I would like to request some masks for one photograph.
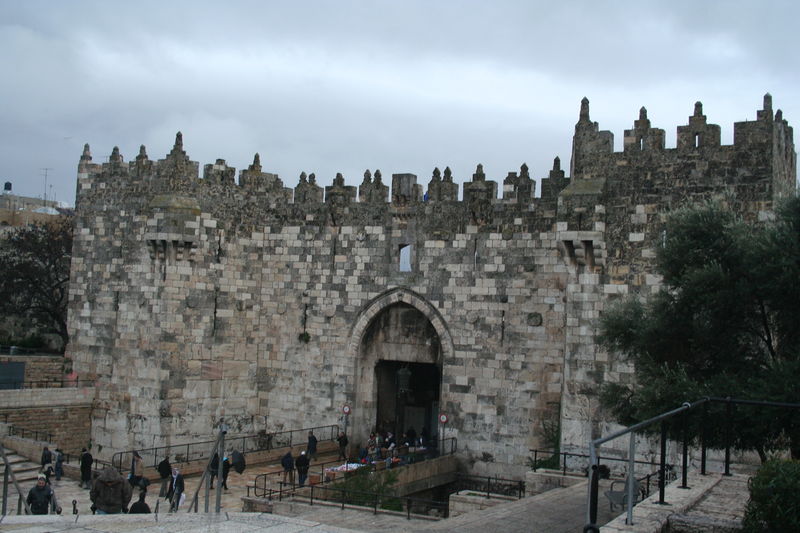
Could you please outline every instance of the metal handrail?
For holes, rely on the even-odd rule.
[[[32,440],[50,442],[52,441],[52,433],[38,430],[31,430],[24,428],[17,427],[13,425],[8,425],[8,432],[9,436],[17,436],[21,438],[31,438]]]
[[[0,381],[0,390],[14,390],[37,389],[66,388],[92,387],[96,385],[96,380],[85,380],[61,378],[62,379],[48,380],[7,381]]]
[[[226,447],[230,450],[239,450],[242,454],[293,446],[307,442],[307,432],[313,430],[319,441],[335,440],[339,433],[339,425],[331,425],[319,426],[276,432],[226,438]],[[175,458],[174,462],[183,463],[205,459],[217,439],[182,444],[130,450],[115,453],[112,457],[112,464],[122,473],[129,471],[134,450],[138,453],[147,464],[155,468],[164,457],[171,457]]]
[[[18,501],[17,514],[21,514],[24,507],[26,514],[32,514],[30,507],[17,480],[10,463],[6,455],[4,446],[0,445],[0,454],[1,452],[4,465],[4,470],[2,496],[3,497],[2,510],[2,515],[3,517],[7,515],[9,476],[18,495]]]
[[[339,497],[342,510],[347,506],[372,508],[373,514],[377,514],[379,506],[388,501],[395,500],[401,503],[405,502],[407,521],[412,518],[412,504],[416,503],[442,509],[444,518],[449,517],[449,502],[404,496],[397,496],[375,492],[349,490],[345,488],[314,485],[309,485],[306,491],[298,492],[293,484],[280,482],[280,488],[276,490],[271,488],[268,498],[273,500],[273,496],[277,495],[278,501],[282,501],[284,494],[293,496],[293,498],[308,498],[309,505],[314,505],[314,491],[329,491],[341,493]],[[369,506],[347,501],[347,496],[360,496],[373,503]],[[292,486],[288,489],[283,488],[288,485]],[[307,496],[302,492],[309,492]],[[431,519],[426,515],[425,518]]]
[[[730,420],[733,416],[732,409],[735,404],[751,405],[755,406],[800,409],[800,404],[780,402],[713,397],[706,397],[693,403],[685,402],[682,406],[615,432],[607,436],[589,441],[590,461],[587,508],[587,523],[583,529],[584,533],[599,533],[600,529],[597,525],[597,505],[599,474],[599,462],[597,451],[599,445],[629,434],[628,477],[634,477],[635,457],[636,446],[635,441],[635,432],[660,422],[660,461],[658,474],[659,480],[659,504],[666,504],[664,497],[667,474],[666,452],[667,434],[666,421],[681,414],[682,438],[682,463],[681,488],[687,488],[688,446],[690,438],[687,428],[687,413],[695,408],[715,402],[726,404],[726,415]],[[729,430],[725,433],[725,475],[730,475],[732,436]],[[626,524],[633,525],[632,513],[635,500],[632,495],[634,483],[628,483],[627,513]],[[701,474],[706,475],[707,444],[704,431],[701,440]]]
[[[496,477],[471,475],[460,473],[456,473],[456,486],[453,491],[470,490],[485,493],[488,500],[492,494],[498,495],[511,496],[514,492],[519,500],[525,496],[525,481],[508,479]],[[476,486],[481,488],[474,488]]]
[[[539,459],[539,454],[549,454],[549,458],[555,456],[562,458],[559,463],[562,475],[566,475],[567,471],[567,457],[573,457],[585,459],[589,459],[591,455],[571,452],[557,452],[554,450],[530,449],[534,454],[533,463],[534,465],[532,469],[534,472],[543,467],[537,467],[535,466]],[[606,461],[628,463],[631,461],[619,457],[601,456],[597,455],[598,463]],[[657,464],[653,461],[637,460],[633,462],[639,465],[654,466]]]
[[[267,489],[267,479],[270,477],[283,477],[283,470],[278,471],[263,473],[256,476],[252,487],[254,497],[260,498],[269,497],[269,492],[274,489]],[[452,455],[457,451],[457,440],[454,436],[449,438],[437,441],[444,449],[449,447],[449,451],[443,452],[435,448],[429,448],[428,451],[436,453],[436,457]],[[341,460],[333,460],[313,465],[314,472],[319,470],[321,483],[325,483],[325,467],[334,464],[341,464]],[[368,467],[373,471],[377,470],[374,463],[360,468]],[[420,462],[427,460],[426,454],[422,454],[422,458]],[[250,485],[247,489],[248,498],[250,495]],[[379,459],[380,462],[386,459]],[[421,456],[416,455],[417,459]],[[308,472],[311,473],[311,468]]]

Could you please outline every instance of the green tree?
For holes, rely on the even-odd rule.
[[[749,480],[750,499],[747,504],[743,521],[743,531],[749,533],[796,531],[800,520],[800,500],[797,495],[800,490],[800,462],[772,460],[762,465],[757,474]]]
[[[68,343],[67,316],[67,305],[73,232],[73,217],[60,217],[52,222],[34,224],[12,229],[3,236],[0,246],[0,313],[27,318],[32,326],[46,333],[55,333],[62,338],[62,349]]]
[[[773,222],[757,225],[746,223],[717,203],[679,210],[668,219],[666,237],[656,255],[655,269],[663,278],[663,288],[645,301],[632,297],[613,306],[601,317],[599,342],[606,348],[628,359],[636,365],[634,385],[610,384],[601,391],[601,401],[620,423],[628,424],[648,418],[687,401],[712,396],[800,403],[800,389],[796,382],[800,364],[800,200],[794,198],[781,205]],[[755,449],[764,460],[769,450],[791,441],[793,454],[800,455],[800,435],[797,412],[737,407],[739,423],[733,426],[734,445],[742,449]],[[725,419],[720,405],[706,423],[713,444],[721,444]],[[694,434],[699,433],[700,420],[695,418]]]

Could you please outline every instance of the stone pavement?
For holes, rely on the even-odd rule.
[[[496,531],[507,533],[534,533],[538,532],[561,533],[580,531],[584,524],[585,517],[586,483],[557,490],[540,495],[499,505],[490,509],[461,515],[450,520],[433,522],[416,519],[410,521],[400,515],[378,514],[357,510],[343,510],[333,507],[294,502],[290,511],[298,513],[298,517],[282,516],[271,514],[224,512],[219,515],[186,513],[170,514],[96,516],[83,514],[77,517],[67,514],[60,516],[7,516],[0,524],[0,530],[22,533],[38,533],[48,531],[90,532],[97,533],[122,531],[130,533],[230,532],[299,533],[414,532],[457,531],[461,533]],[[607,504],[602,512],[610,514]]]
[[[177,514],[121,515],[81,515],[77,517],[67,515],[29,516],[8,515],[0,524],[0,530],[4,532],[27,533],[62,532],[87,533],[198,533],[202,532],[229,533],[249,532],[256,533],[358,533],[350,530],[294,518],[262,513],[247,513],[193,514],[181,513]]]

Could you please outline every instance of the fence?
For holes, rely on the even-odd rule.
[[[335,440],[339,432],[339,425],[327,425],[269,433],[263,431],[257,434],[237,437],[227,437],[225,443],[226,449],[231,451],[236,450],[243,454],[307,443],[308,431],[313,431],[319,441]],[[155,468],[160,461],[167,457],[173,458],[173,462],[182,463],[201,460],[210,458],[209,451],[217,440],[207,440],[196,442],[174,445],[140,449],[114,453],[111,463],[121,472],[127,472],[130,468],[134,451],[138,452],[146,465],[150,465]]]
[[[94,387],[96,382],[94,380],[61,379],[57,380],[20,381],[0,381],[0,389],[7,390],[40,389],[65,388]]]
[[[455,484],[451,492],[457,492],[466,490],[485,494],[487,499],[491,497],[492,494],[513,497],[520,499],[525,496],[525,482],[520,480],[514,480],[495,477],[477,476],[459,473],[457,473]]]
[[[280,482],[280,488],[274,492],[280,502],[284,495],[292,495],[295,499],[302,498],[308,498],[309,505],[313,506],[315,500],[339,503],[342,510],[347,505],[359,507],[371,508],[374,514],[378,513],[379,509],[385,512],[405,512],[408,521],[413,517],[430,519],[430,516],[419,514],[423,510],[437,509],[443,519],[449,516],[449,502],[404,496],[400,497],[376,492],[369,492],[350,490],[344,487],[334,487],[315,485],[310,485],[304,493],[298,493],[294,487],[288,488],[291,484]]]
[[[600,529],[596,523],[599,475],[599,463],[597,451],[600,445],[629,434],[628,469],[629,479],[635,476],[636,432],[660,422],[660,460],[658,474],[659,504],[666,504],[664,497],[668,474],[666,459],[667,433],[667,422],[680,415],[679,424],[682,449],[681,488],[687,488],[688,447],[690,441],[697,436],[689,433],[688,415],[690,411],[703,406],[700,435],[701,455],[701,474],[706,475],[708,414],[708,406],[713,403],[722,403],[726,405],[724,440],[725,444],[724,475],[730,475],[730,461],[733,436],[731,428],[734,417],[733,409],[735,405],[743,405],[787,409],[800,409],[800,404],[708,397],[693,403],[686,402],[682,406],[619,431],[608,436],[592,440],[589,444],[590,460],[588,497],[587,502],[587,523],[583,529],[584,533],[599,533]],[[635,499],[633,494],[635,483],[627,482],[627,510],[626,524],[633,525],[632,513]]]
[[[436,442],[441,445],[440,449],[433,448],[427,449],[423,452],[401,452],[402,448],[397,449],[396,457],[402,457],[406,463],[414,463],[441,456],[454,454],[457,450],[457,440],[454,436]],[[260,474],[255,478],[253,487],[253,495],[258,498],[272,498],[277,492],[269,487],[274,483],[277,484],[282,483],[283,471],[273,472]],[[326,468],[334,464],[341,465],[342,460],[335,460],[313,465],[309,470],[309,476],[318,475],[321,483],[326,480]],[[373,471],[377,470],[377,462],[361,468],[368,468]],[[248,486],[247,495],[250,496],[250,486]],[[386,458],[377,460],[384,463]]]

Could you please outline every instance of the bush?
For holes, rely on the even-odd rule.
[[[743,523],[743,531],[750,533],[763,533],[796,531],[800,520],[800,461],[771,460],[763,464],[756,475],[749,480],[750,499],[746,507]]]

